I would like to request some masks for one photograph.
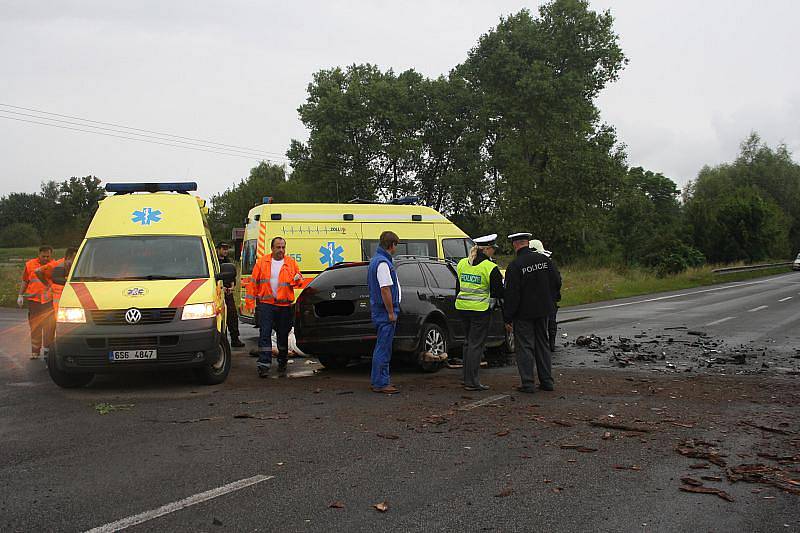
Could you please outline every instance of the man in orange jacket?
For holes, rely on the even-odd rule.
[[[28,317],[31,333],[31,359],[38,358],[43,348],[47,352],[51,344],[54,333],[55,323],[50,291],[48,287],[34,275],[35,270],[52,262],[52,246],[40,246],[38,257],[26,262],[20,286],[17,303],[20,308],[27,303],[28,309]]]
[[[292,305],[294,301],[294,289],[303,286],[303,277],[297,263],[292,257],[286,255],[286,241],[281,237],[274,237],[271,242],[271,253],[263,256],[257,261],[247,288],[246,307],[251,310],[255,307],[260,333],[258,344],[259,354],[257,369],[260,377],[267,377],[272,360],[272,344],[271,335],[274,327],[277,335],[278,361],[278,373],[285,373],[288,360],[288,336],[292,326]]]
[[[68,275],[77,252],[77,248],[67,248],[64,257],[56,261],[52,261],[44,266],[38,268],[34,271],[34,275],[49,289],[52,299],[53,312],[57,314],[60,298],[65,285],[58,284],[58,280],[64,278]]]

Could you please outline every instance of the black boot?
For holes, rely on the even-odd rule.
[[[288,358],[288,351],[279,350],[278,359],[278,371],[281,375],[285,374],[287,370]]]
[[[245,344],[237,337],[232,337],[231,340],[231,347],[234,348],[240,348],[245,347]]]

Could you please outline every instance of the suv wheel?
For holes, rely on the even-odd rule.
[[[340,369],[344,368],[349,364],[350,358],[348,355],[319,355],[318,359],[323,366],[328,369]]]
[[[447,353],[448,346],[447,333],[442,327],[437,324],[429,322],[424,325],[420,341],[420,354],[430,353],[435,356],[439,356]],[[420,365],[424,372],[435,372],[441,368],[443,361],[425,361],[421,359]]]

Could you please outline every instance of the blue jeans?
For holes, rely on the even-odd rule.
[[[375,322],[377,330],[377,337],[372,359],[371,384],[373,388],[382,388],[390,385],[390,376],[389,369],[392,352],[393,340],[396,328],[396,322],[391,322],[387,321]]]
[[[259,303],[257,307],[258,325],[260,332],[258,344],[259,356],[256,366],[267,368],[271,367],[272,357],[272,332],[275,328],[277,339],[278,361],[285,363],[288,359],[288,335],[292,325],[292,306],[279,306]]]

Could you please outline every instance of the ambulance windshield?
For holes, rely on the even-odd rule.
[[[185,236],[120,236],[88,239],[79,256],[72,276],[71,281],[105,281],[150,280],[200,278],[209,278],[209,273],[203,243],[201,237]]]

